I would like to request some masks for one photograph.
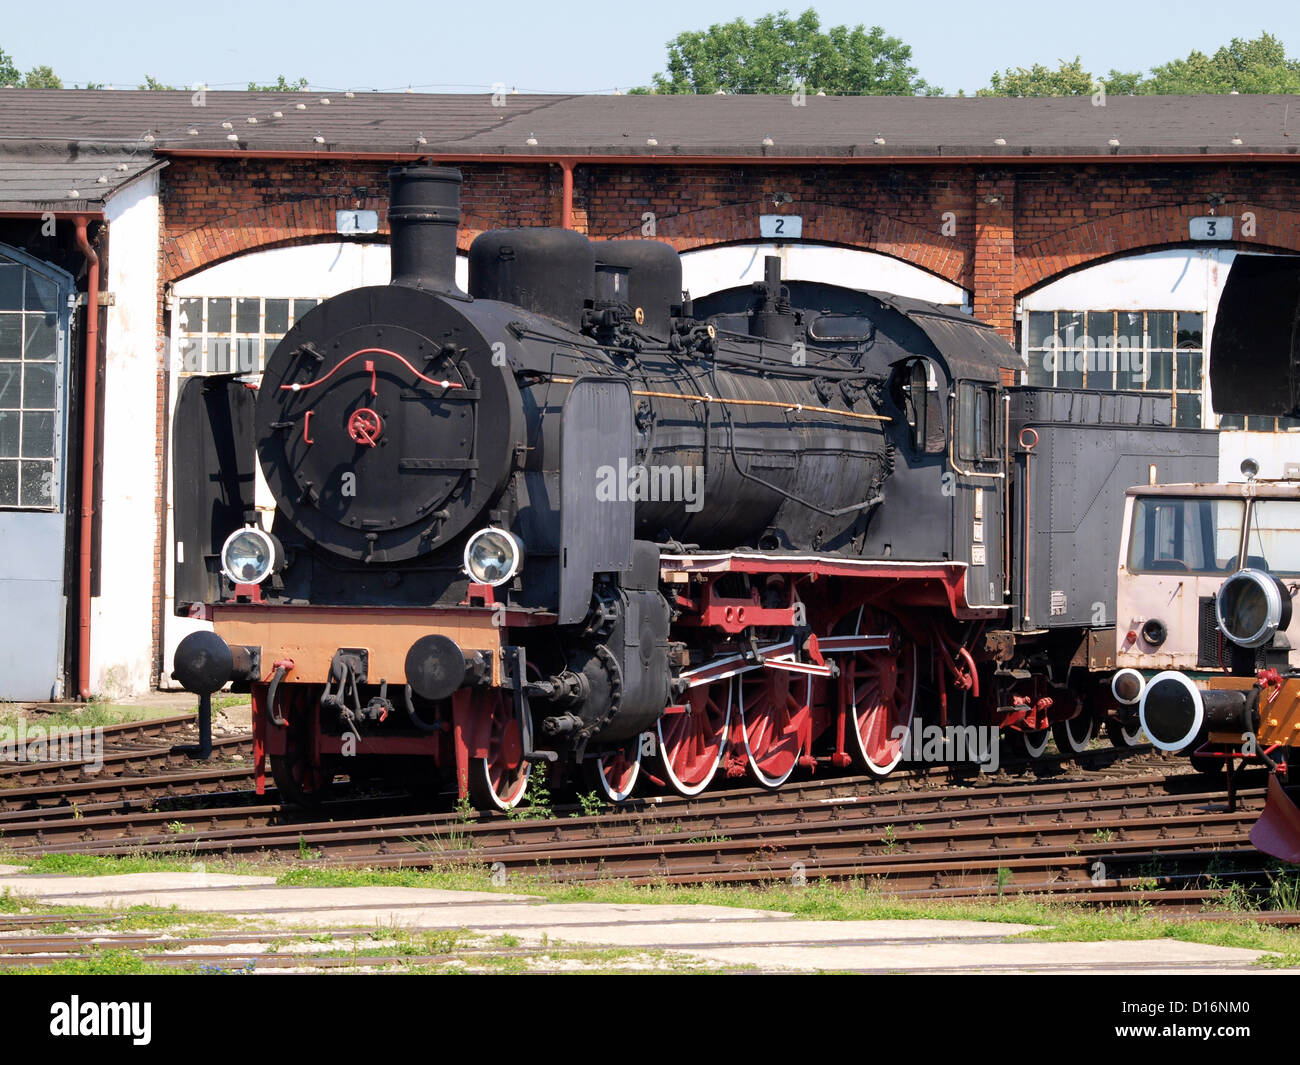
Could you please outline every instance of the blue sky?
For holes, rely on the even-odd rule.
[[[326,89],[424,89],[430,91],[487,91],[495,81],[529,92],[599,92],[645,84],[664,66],[665,43],[679,32],[782,8],[797,14],[809,3],[740,4],[730,0],[656,0],[650,4],[588,0],[559,6],[543,0],[476,0],[467,4],[406,0],[358,4],[332,0],[286,5],[260,0],[184,0],[164,6],[132,0],[107,5],[73,0],[58,4],[56,20],[43,4],[10,4],[0,28],[0,45],[23,70],[47,63],[70,85],[90,80],[133,88],[148,74],[173,85],[204,82],[214,88],[244,88],[249,81],[273,82],[279,73]],[[1093,72],[1144,69],[1196,49],[1211,52],[1232,37],[1251,38],[1266,30],[1282,38],[1291,57],[1300,56],[1300,10],[1293,0],[1187,0],[1171,7],[1104,0],[1057,6],[1038,0],[999,0],[998,4],[951,0],[884,5],[830,0],[814,4],[824,24],[878,25],[911,45],[920,76],[952,93],[985,86],[993,70],[1080,57]]]

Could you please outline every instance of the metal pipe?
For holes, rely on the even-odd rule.
[[[1002,550],[1004,597],[1009,600],[1011,593],[1010,547],[1011,543],[1011,480],[1010,475],[1012,460],[1009,439],[1010,417],[1010,393],[1003,393],[1004,419],[1004,471],[1007,475],[1003,481],[1004,537]]]
[[[79,537],[78,632],[78,684],[80,697],[85,701],[91,698],[90,673],[91,583],[94,469],[97,424],[96,417],[98,353],[99,259],[87,238],[88,216],[82,215],[76,217],[76,242],[88,266],[83,395],[83,431]]]
[[[558,162],[562,172],[561,228],[572,229],[573,187],[573,161],[562,160]]]
[[[1023,624],[1030,621],[1029,581],[1030,569],[1030,511],[1031,507],[1030,484],[1030,467],[1033,448],[1038,441],[1038,434],[1031,427],[1024,427],[1020,433],[1017,441],[1024,450],[1025,467],[1024,490],[1022,506],[1023,512],[1023,569],[1021,603]],[[1026,443],[1025,433],[1033,433],[1033,443]]]

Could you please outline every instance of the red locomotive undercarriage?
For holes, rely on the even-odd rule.
[[[965,606],[965,567],[959,564],[861,562],[830,557],[721,553],[662,557],[662,587],[676,614],[671,638],[682,646],[677,695],[654,729],[619,748],[589,753],[583,769],[605,799],[620,801],[642,782],[682,795],[697,795],[717,779],[749,776],[764,787],[777,788],[799,770],[809,773],[851,768],[879,775],[891,772],[903,758],[905,730],[920,711],[922,692],[935,708],[934,724],[989,724],[1021,734],[1031,754],[1052,725],[1089,709],[1079,694],[1023,671],[999,684],[993,676],[1004,642],[980,639],[1005,612]],[[281,791],[299,802],[321,798],[339,772],[363,779],[368,758],[403,758],[409,783],[455,782],[457,794],[485,807],[509,808],[526,789],[534,727],[497,668],[490,683],[459,688],[420,735],[368,727],[340,734],[322,726],[321,704],[331,685],[301,679],[301,665],[288,653],[264,647],[265,678],[252,686],[258,792],[264,791],[268,761]],[[467,602],[458,608],[421,611],[418,623],[426,633],[455,618],[457,631],[493,632],[499,649],[511,647],[524,630],[554,623],[553,615],[504,608],[493,600],[493,588],[472,584]],[[267,632],[274,615],[293,609],[253,604],[214,608],[216,628],[238,641],[241,621]],[[352,645],[363,649],[393,626],[394,612],[383,609],[346,610]],[[720,589],[724,575],[745,574],[751,595],[726,597]],[[337,647],[320,645],[316,657],[332,655]]]

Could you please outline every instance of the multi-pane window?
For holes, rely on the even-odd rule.
[[[1167,399],[1174,424],[1181,427],[1202,427],[1203,419],[1202,403],[1205,367],[1203,330],[1205,317],[1199,312],[1171,311],[1057,311],[1029,311],[1024,328],[1024,350],[1028,358],[1027,383],[1039,386],[1147,392]]]
[[[181,373],[260,373],[264,368],[266,359],[293,323],[321,301],[317,298],[295,297],[280,298],[262,297],[183,297],[178,300],[178,365]]]
[[[62,339],[59,285],[21,263],[0,254],[0,506],[56,510],[60,499],[60,468],[62,388]]]
[[[1219,415],[1219,428],[1223,430],[1243,430],[1268,432],[1293,430],[1300,430],[1300,418],[1288,417],[1229,415]]]

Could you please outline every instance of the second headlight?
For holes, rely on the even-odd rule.
[[[255,526],[249,526],[232,532],[223,545],[221,555],[222,571],[235,584],[259,584],[283,565],[283,551],[276,537]]]
[[[471,579],[477,583],[498,586],[510,580],[520,571],[524,558],[524,548],[519,538],[506,530],[490,527],[475,532],[466,544],[464,555],[464,569]]]

